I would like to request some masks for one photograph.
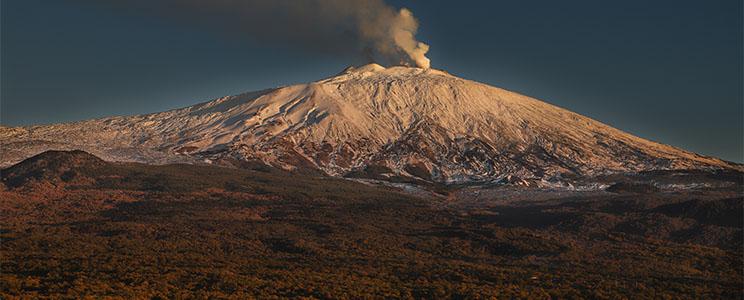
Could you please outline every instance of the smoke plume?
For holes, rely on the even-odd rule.
[[[234,33],[263,42],[279,43],[332,53],[351,51],[366,55],[369,59],[382,64],[414,66],[425,68],[430,68],[430,60],[425,56],[430,47],[415,38],[419,24],[411,11],[405,8],[397,9],[380,0],[161,0],[157,1],[145,0],[77,0],[98,4],[104,3],[117,9],[152,15],[170,21],[189,22],[228,33]]]

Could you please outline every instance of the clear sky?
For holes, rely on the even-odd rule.
[[[418,38],[431,45],[432,66],[462,77],[513,90],[568,109],[645,138],[737,162],[744,162],[744,101],[742,1],[633,0],[617,1],[568,0],[564,1],[448,1],[420,0],[416,1],[388,1],[391,5],[410,8],[422,23]],[[73,121],[91,118],[162,111],[241,92],[320,79],[361,61],[357,55],[309,50],[282,43],[265,43],[245,34],[241,36],[202,26],[130,11],[122,11],[79,0],[1,0],[0,124],[14,126]]]

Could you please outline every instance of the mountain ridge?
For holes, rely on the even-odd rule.
[[[232,160],[257,161],[287,170],[316,169],[332,176],[341,176],[373,166],[382,166],[392,171],[387,176],[401,175],[436,182],[462,182],[495,180],[509,176],[550,179],[568,175],[588,175],[661,169],[732,168],[741,170],[743,166],[643,139],[559,107],[503,89],[457,77],[440,70],[403,67],[386,67],[371,64],[348,68],[336,75],[314,82],[275,88],[224,97],[187,107],[158,113],[123,117],[112,117],[71,123],[19,128],[0,128],[0,134],[3,138],[0,163],[6,166],[36,153],[51,149],[81,149],[108,160],[136,161],[149,163],[200,162],[230,165]]]

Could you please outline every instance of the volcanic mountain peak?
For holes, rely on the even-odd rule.
[[[125,117],[116,117],[57,125],[1,129],[0,136],[4,136],[0,150],[2,163],[6,165],[50,148],[83,149],[109,160],[134,160],[153,163],[205,160],[214,163],[228,163],[238,161],[258,161],[285,169],[316,169],[337,177],[370,169],[380,171],[375,176],[407,176],[429,181],[451,181],[497,180],[508,176],[524,178],[558,178],[566,174],[587,175],[600,173],[683,168],[742,168],[732,164],[638,138],[588,118],[528,97],[473,81],[462,79],[439,70],[403,67],[386,67],[371,64],[348,68],[335,76],[318,81],[221,98],[181,109],[153,114]]]
[[[371,72],[373,73],[382,71],[386,70],[386,68],[378,64],[374,63],[370,63],[370,64],[359,66],[350,66],[345,69],[340,73],[338,74],[340,75],[345,74],[358,73]]]
[[[334,77],[333,77],[326,81],[331,81],[336,82],[351,79],[378,78],[392,77],[405,78],[410,78],[426,76],[446,76],[453,77],[447,72],[430,68],[425,69],[423,68],[403,66],[393,66],[387,68],[375,63],[365,65],[356,67],[352,66],[348,67]]]

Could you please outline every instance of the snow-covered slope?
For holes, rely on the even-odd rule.
[[[385,68],[375,64],[354,68],[349,68],[336,76],[315,82],[226,97],[181,109],[146,115],[107,118],[73,123],[19,128],[0,128],[0,163],[5,166],[48,149],[82,149],[109,160],[138,161],[153,163],[178,162],[207,162],[224,164],[258,160],[270,165],[287,169],[318,169],[335,176],[375,172],[380,176],[403,175],[434,181],[454,182],[501,178],[509,175],[521,178],[545,178],[624,171],[687,168],[742,168],[736,165],[639,138],[577,114],[516,93],[456,77],[439,70],[402,67]]]

